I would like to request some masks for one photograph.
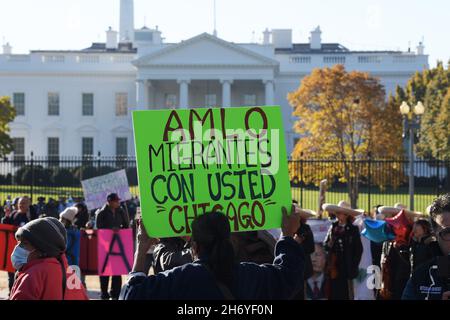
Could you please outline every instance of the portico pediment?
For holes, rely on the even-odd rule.
[[[204,33],[172,46],[166,47],[160,50],[139,58],[132,63],[137,67],[156,66],[200,66],[249,66],[272,67],[278,65],[278,62],[258,53],[223,40],[209,34]]]

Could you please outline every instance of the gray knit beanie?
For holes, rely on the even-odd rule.
[[[29,241],[31,245],[48,257],[58,257],[66,250],[67,235],[66,230],[62,223],[53,217],[45,217],[28,222],[16,232],[16,238],[25,239]]]

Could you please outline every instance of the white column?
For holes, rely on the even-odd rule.
[[[149,109],[148,93],[147,80],[137,80],[136,83],[136,110],[145,110]]]
[[[272,106],[270,105],[274,105],[274,81],[272,80],[263,80],[263,82],[265,85],[265,105]]]
[[[233,80],[228,79],[224,79],[220,81],[222,85],[222,107],[231,107],[231,86],[233,82]]]
[[[179,85],[179,108],[182,109],[188,109],[189,107],[189,88],[190,80],[184,79],[182,79],[177,81]]]

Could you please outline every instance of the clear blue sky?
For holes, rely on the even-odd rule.
[[[319,24],[323,32],[322,37],[324,42],[339,42],[351,49],[368,50],[407,49],[410,41],[413,51],[420,40],[425,39],[426,53],[430,54],[430,64],[434,66],[437,59],[447,62],[450,58],[450,1],[445,0],[272,0],[217,0],[217,27],[219,37],[232,42],[244,42],[259,41],[265,28],[292,28],[295,42],[307,42],[311,30]],[[119,26],[119,0],[0,0],[0,40],[10,42],[15,53],[24,53],[36,49],[80,49],[89,46],[92,41],[104,41],[106,27],[111,26],[117,30]],[[213,0],[135,0],[135,27],[142,27],[145,21],[147,26],[153,27],[158,25],[167,42],[177,42],[191,37],[203,32],[213,32]]]

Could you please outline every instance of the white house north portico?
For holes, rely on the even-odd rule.
[[[270,58],[204,33],[181,43],[142,56],[131,63],[137,68],[138,96],[138,109],[158,109],[165,105],[165,95],[172,94],[177,97],[176,106],[181,108],[192,107],[215,106],[229,107],[245,104],[242,98],[242,93],[247,92],[256,96],[256,100],[259,104],[274,105],[274,79],[278,69],[278,62]],[[205,101],[205,96],[209,97],[210,101]]]
[[[424,52],[424,44],[419,44],[416,52],[386,51],[352,51],[337,43],[322,43],[320,28],[313,29],[308,43],[293,43],[291,29],[264,30],[262,43],[235,43],[226,41],[215,35],[204,33],[178,43],[165,43],[158,28],[148,28],[134,29],[133,14],[133,0],[121,0],[120,29],[118,33],[111,28],[106,31],[106,41],[81,50],[69,51],[47,50],[32,51],[28,54],[13,54],[11,45],[5,44],[0,59],[0,96],[9,95],[17,111],[17,117],[11,125],[11,132],[14,142],[16,155],[26,155],[33,151],[35,155],[52,156],[75,156],[96,154],[98,150],[104,155],[119,155],[134,154],[131,114],[132,110],[149,110],[165,108],[224,107],[267,105],[280,105],[283,113],[286,147],[289,154],[293,148],[296,136],[293,129],[295,119],[292,115],[292,109],[287,100],[288,93],[297,89],[301,80],[315,68],[326,67],[341,63],[349,70],[365,71],[379,78],[389,94],[398,85],[404,85],[414,73],[428,67],[428,57]]]

